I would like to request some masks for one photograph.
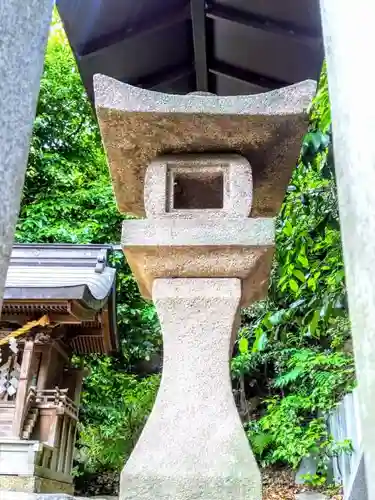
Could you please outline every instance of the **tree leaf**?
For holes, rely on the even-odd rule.
[[[287,236],[291,236],[293,232],[293,228],[289,220],[288,219],[285,223],[284,228],[283,226],[283,231]]]
[[[305,268],[307,269],[309,268],[309,264],[308,260],[304,254],[300,253],[297,258],[298,262]]]
[[[298,293],[299,288],[297,283],[294,279],[290,279],[292,280],[289,280],[289,285],[292,291],[296,293],[297,291]]]
[[[319,322],[320,316],[320,310],[315,310],[311,321],[310,322],[308,327],[309,331],[310,336],[314,336],[315,333]]]
[[[261,329],[259,327],[256,332],[256,337],[252,347],[252,352],[258,352],[262,351],[265,347],[267,343],[267,336],[265,332]]]
[[[305,277],[303,273],[301,273],[303,272],[297,269],[296,268],[293,272],[294,276],[295,276],[302,282],[306,281],[305,280]]]
[[[268,318],[268,320],[271,324],[271,325],[275,326],[281,323],[283,319],[285,312],[285,310],[283,309],[276,312]]]
[[[241,337],[239,341],[239,352],[242,354],[244,354],[248,353],[249,342],[248,342],[247,338],[243,337]]]

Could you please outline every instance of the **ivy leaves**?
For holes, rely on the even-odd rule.
[[[254,306],[243,315],[244,321],[237,347],[239,352],[232,362],[233,376],[245,376],[249,382],[245,392],[250,399],[259,393],[264,400],[257,412],[258,419],[247,424],[249,438],[260,461],[265,464],[285,462],[296,468],[304,456],[311,453],[317,454],[320,466],[336,446],[327,431],[323,416],[353,387],[355,378],[352,353],[343,352],[344,345],[351,336],[347,308],[345,277],[342,254],[330,130],[330,112],[326,74],[323,73],[318,92],[311,111],[311,126],[303,141],[300,160],[295,171],[277,223],[275,264],[272,273],[268,299],[259,306]],[[324,480],[324,470],[322,466],[319,479]]]

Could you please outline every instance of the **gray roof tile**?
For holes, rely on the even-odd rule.
[[[4,299],[39,299],[84,300],[88,297],[92,308],[97,309],[99,305],[94,303],[106,301],[113,289],[116,271],[108,265],[107,260],[108,252],[111,247],[107,245],[59,245],[55,244],[35,245],[15,245],[13,249],[6,284]]]

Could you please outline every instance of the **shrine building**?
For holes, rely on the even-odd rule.
[[[8,272],[0,325],[0,489],[49,493],[56,492],[73,493],[72,467],[82,384],[85,372],[82,362],[82,356],[90,354],[110,354],[118,350],[115,311],[115,269],[109,266],[108,259],[111,247],[106,245],[32,244],[14,245]]]

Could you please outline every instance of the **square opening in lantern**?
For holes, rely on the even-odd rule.
[[[201,169],[197,168],[179,167],[168,171],[170,191],[169,189],[169,210],[219,210],[224,208],[224,170],[216,167],[205,167]]]

